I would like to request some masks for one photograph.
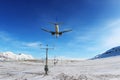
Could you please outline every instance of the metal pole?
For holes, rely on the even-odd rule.
[[[48,66],[48,50],[51,49],[55,49],[53,48],[48,48],[48,46],[47,44],[45,48],[41,48],[41,49],[45,49],[46,51],[46,52],[45,65],[44,69],[45,71],[45,75],[48,75],[48,69],[49,71]],[[41,46],[41,45],[40,44],[40,46]]]
[[[48,75],[48,46],[47,44],[46,53],[46,62],[44,70],[45,70],[45,75]]]

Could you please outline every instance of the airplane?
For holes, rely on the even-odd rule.
[[[60,35],[61,35],[66,32],[73,31],[71,29],[67,30],[59,31],[59,24],[61,23],[51,23],[55,25],[55,31],[45,30],[47,29],[41,28],[44,32],[45,31],[51,33],[51,34],[56,36],[57,39]]]

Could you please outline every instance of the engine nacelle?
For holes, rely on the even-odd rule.
[[[59,33],[59,35],[62,35],[62,33]]]
[[[53,35],[55,35],[55,32],[50,33]]]

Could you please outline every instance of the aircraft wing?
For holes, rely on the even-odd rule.
[[[41,28],[41,30],[51,33],[53,36],[55,33],[55,32],[48,30]]]
[[[62,33],[73,31],[71,30],[65,30],[63,31],[59,32]]]
[[[41,30],[51,33],[52,31],[41,28]]]

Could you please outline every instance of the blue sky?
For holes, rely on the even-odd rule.
[[[119,37],[120,31],[120,1],[118,0],[0,0],[0,52],[11,51],[16,53],[25,53],[33,55],[36,58],[44,58],[45,52],[45,50],[41,50],[40,48],[40,44],[43,44],[43,46],[47,44],[51,47],[55,46],[55,49],[49,51],[49,56],[52,57],[57,56],[55,57],[76,58],[82,59],[86,58],[90,58],[98,54],[100,54],[111,48],[116,46],[120,46],[120,35]],[[73,31],[68,33],[66,33],[61,36],[57,39],[53,36],[48,33],[45,32],[40,29],[42,27],[46,28],[50,30],[54,30],[54,25],[48,23],[51,22],[55,22],[57,17],[57,22],[61,22],[64,23],[60,25],[60,30],[69,29],[73,29]]]

